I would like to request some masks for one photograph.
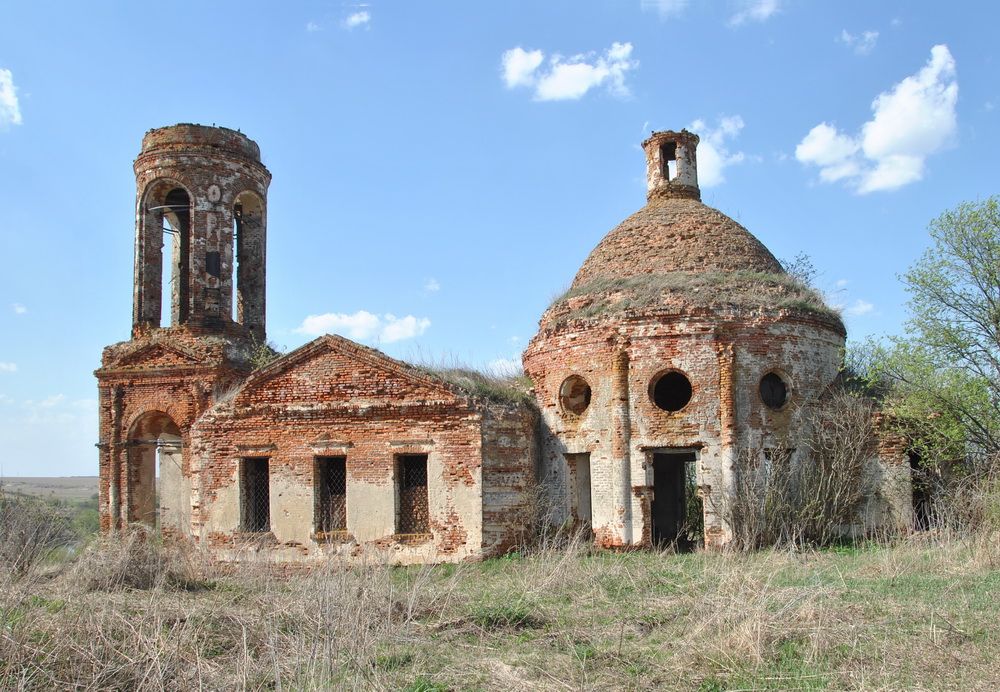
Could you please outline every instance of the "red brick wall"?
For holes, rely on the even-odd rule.
[[[705,520],[710,543],[724,542],[722,511],[730,481],[731,461],[741,442],[753,439],[764,444],[794,433],[801,421],[800,408],[819,396],[837,375],[844,336],[827,323],[789,312],[772,314],[693,311],[687,314],[577,323],[538,334],[524,354],[525,370],[534,382],[543,419],[542,472],[559,502],[555,516],[560,521],[568,516],[565,453],[590,453],[594,531],[600,540],[609,545],[641,544],[649,535],[647,498],[652,484],[651,455],[657,449],[684,448],[698,450],[699,483],[708,495]],[[682,410],[671,413],[657,408],[650,395],[650,386],[658,374],[671,369],[682,371],[692,383],[692,399]],[[791,402],[777,413],[764,406],[759,397],[759,379],[774,367],[786,374],[792,386]],[[591,404],[580,417],[563,411],[558,401],[559,385],[571,374],[583,375],[592,388]],[[621,348],[627,353],[628,416],[615,413],[620,395],[615,394],[616,369],[620,370]],[[615,446],[614,439],[629,439],[627,454]],[[629,429],[617,431],[624,420]]]
[[[483,554],[483,514],[490,514],[489,540],[495,545],[513,533],[505,525],[523,526],[524,521],[518,513],[524,504],[496,494],[482,494],[485,484],[495,488],[511,481],[499,474],[522,473],[531,468],[532,417],[519,406],[484,424],[485,408],[453,389],[390,359],[336,337],[324,337],[273,365],[276,369],[255,374],[229,401],[219,403],[194,426],[192,451],[198,477],[200,510],[194,516],[195,534],[219,546],[235,550],[239,544],[238,469],[241,457],[266,456],[271,461],[271,521],[277,546],[294,550],[283,553],[289,559],[319,556],[327,550],[312,539],[312,504],[314,460],[317,455],[345,455],[348,478],[348,544],[336,550],[356,557],[375,549],[400,562],[463,559]],[[431,535],[425,540],[395,541],[396,457],[412,453],[428,455],[428,489]],[[493,511],[492,500],[505,512]]]

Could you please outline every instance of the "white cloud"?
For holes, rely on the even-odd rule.
[[[847,288],[845,287],[851,282],[847,279],[843,279],[838,279],[835,283],[835,288],[839,289]]]
[[[386,314],[380,336],[380,340],[389,343],[412,338],[422,335],[430,326],[431,322],[428,318],[417,318],[411,315],[398,318],[391,314]]]
[[[674,16],[680,15],[688,6],[690,0],[640,0],[640,6],[643,11],[655,11],[664,19]]]
[[[14,84],[12,72],[7,69],[0,68],[0,129],[4,129],[11,125],[18,125],[22,124],[22,120],[17,93],[17,88]]]
[[[725,167],[742,162],[746,158],[742,152],[730,152],[728,141],[736,138],[745,125],[740,115],[720,117],[717,126],[711,127],[704,120],[698,119],[687,128],[700,136],[700,141],[697,154],[698,162],[698,186],[707,188],[719,185],[725,181],[724,173]]]
[[[846,308],[844,311],[848,316],[862,316],[871,313],[874,309],[874,305],[871,303],[862,299],[857,299],[851,306]]]
[[[508,377],[521,375],[523,372],[522,364],[520,358],[514,357],[508,358],[498,358],[491,361],[487,364],[486,371],[488,374],[500,377]]]
[[[858,35],[854,35],[844,29],[836,40],[851,48],[857,55],[866,55],[871,53],[874,49],[879,35],[879,31],[867,30]]]
[[[20,315],[26,314],[29,310],[23,304],[17,303],[12,303],[11,306],[12,309],[15,314]]]
[[[740,4],[742,8],[730,18],[729,23],[732,26],[738,26],[748,22],[764,22],[779,11],[780,7],[780,0],[742,0]]]
[[[425,283],[423,288],[426,293],[434,293],[439,292],[441,288],[440,284],[435,278],[431,277]]]
[[[535,78],[535,70],[540,66],[544,59],[544,53],[540,50],[526,51],[519,46],[503,52],[502,59],[503,78],[507,88],[513,88],[517,86],[531,86]]]
[[[364,310],[360,310],[352,314],[328,313],[307,316],[295,332],[312,336],[317,336],[328,333],[336,333],[358,341],[370,341],[390,343],[422,335],[432,325],[428,318],[418,318],[411,315],[399,317],[389,313],[380,316]]]
[[[348,15],[343,21],[343,26],[348,29],[353,29],[368,24],[371,20],[371,14],[366,10],[361,10]]]
[[[318,32],[322,30],[322,26],[314,21],[309,21],[306,25],[306,31],[310,33]]]
[[[18,368],[17,367],[16,363],[10,362],[4,362],[0,361],[0,372],[16,372]]]
[[[526,51],[519,46],[504,52],[501,59],[503,81],[508,88],[523,87],[533,88],[535,101],[577,100],[596,87],[603,87],[616,96],[628,96],[629,92],[625,83],[626,73],[638,66],[638,61],[631,59],[633,44],[616,42],[600,56],[593,53],[580,54],[567,58],[555,53],[550,57],[547,65],[543,67],[545,55],[541,50]]]
[[[25,402],[25,408],[31,409],[36,408],[52,408],[57,406],[67,399],[65,395],[60,393],[60,394],[51,395],[39,401],[29,400]]]
[[[821,181],[826,182],[844,181],[860,193],[895,189],[922,179],[926,157],[942,149],[950,143],[957,131],[956,107],[958,92],[955,62],[946,45],[936,45],[931,50],[931,57],[923,68],[877,96],[872,103],[873,118],[862,125],[860,133],[854,136],[839,132],[835,126],[825,122],[813,127],[796,148],[796,157],[800,162],[819,167]]]
[[[852,137],[840,134],[834,126],[824,122],[814,127],[796,147],[795,157],[801,162],[814,164],[820,167],[820,178],[825,182],[833,182],[845,178],[852,178],[860,175],[861,167],[855,156],[861,147]]]

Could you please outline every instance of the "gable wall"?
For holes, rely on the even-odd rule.
[[[193,531],[202,541],[226,551],[238,552],[254,541],[264,543],[279,559],[312,559],[332,552],[360,558],[372,552],[396,562],[447,561],[478,555],[482,545],[482,448],[481,415],[448,389],[342,353],[331,351],[318,353],[265,381],[251,382],[228,403],[215,407],[196,425],[193,437],[193,455],[199,476],[201,503]],[[314,464],[316,456],[345,456],[347,472],[347,534],[334,543],[317,541],[314,532]],[[399,454],[428,454],[428,498],[430,537],[402,540],[397,537],[396,459]],[[269,458],[271,535],[250,537],[241,533],[239,462],[248,456]]]

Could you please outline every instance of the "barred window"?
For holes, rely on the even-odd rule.
[[[422,455],[402,455],[397,458],[397,481],[399,504],[397,534],[420,534],[429,532],[429,519],[427,481],[427,454]]]
[[[240,476],[241,502],[241,529],[246,532],[266,532],[270,530],[269,504],[269,458],[246,458],[241,461]]]
[[[314,485],[315,505],[314,516],[316,534],[347,530],[347,495],[346,457],[339,457],[316,457],[314,465]]]

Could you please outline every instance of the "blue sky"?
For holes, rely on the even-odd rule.
[[[698,130],[703,199],[749,227],[780,259],[807,252],[819,271],[818,283],[843,310],[852,339],[898,331],[905,317],[905,295],[896,278],[927,246],[927,221],[960,202],[997,194],[1000,90],[995,42],[1000,6],[992,3],[633,0],[526,2],[373,2],[366,4],[327,2],[5,3],[0,12],[0,432],[3,476],[96,474],[96,384],[93,375],[103,346],[129,337],[135,184],[131,167],[145,130],[181,121],[238,127],[258,142],[273,178],[268,202],[268,332],[274,343],[292,349],[324,330],[336,330],[403,359],[487,365],[517,359],[550,300],[566,288],[586,255],[607,231],[644,203],[644,160],[638,143],[654,129]]]

